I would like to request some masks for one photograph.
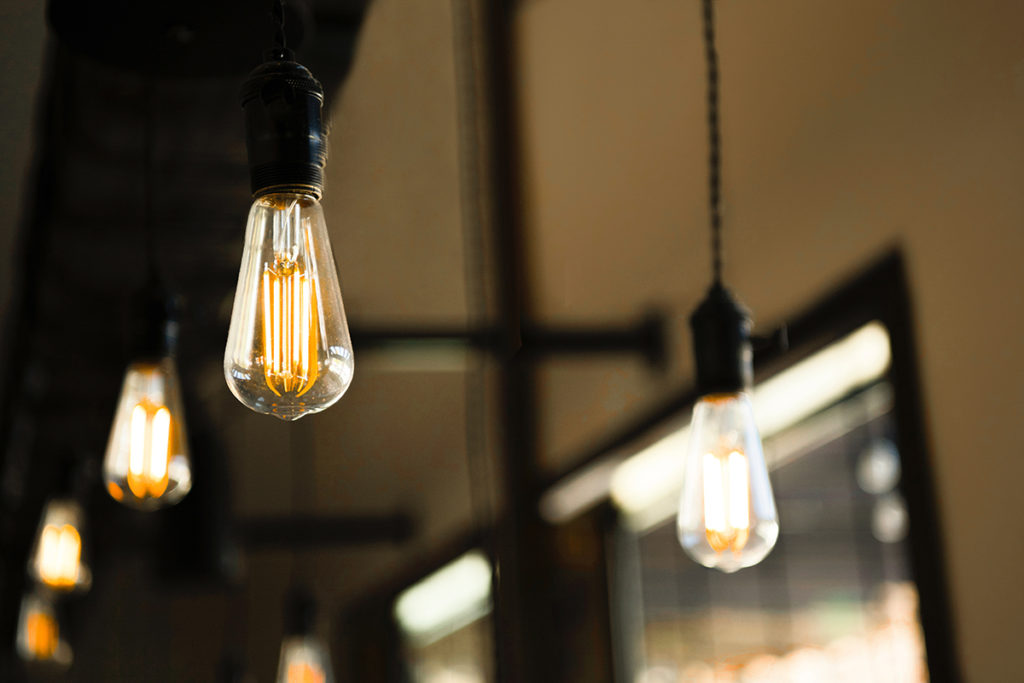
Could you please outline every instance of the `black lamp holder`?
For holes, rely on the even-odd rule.
[[[246,138],[253,197],[274,193],[299,193],[321,198],[323,189],[323,171],[326,161],[326,138],[322,124],[323,87],[307,68],[295,61],[293,53],[285,47],[276,47],[265,54],[265,61],[250,73],[242,89],[241,100],[246,119]]]
[[[284,632],[286,636],[308,636],[314,632],[316,619],[316,603],[311,593],[305,588],[301,586],[294,586],[289,592],[285,599],[284,622]]]
[[[697,390],[700,395],[737,392],[748,388],[752,381],[752,355],[751,332],[752,319],[748,310],[739,303],[721,283],[715,283],[690,318],[697,372]]]
[[[169,295],[154,273],[136,296],[131,306],[132,314],[130,320],[130,356],[133,361],[155,361],[175,354],[178,340],[177,300]]]

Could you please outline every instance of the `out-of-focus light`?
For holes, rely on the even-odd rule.
[[[91,573],[82,561],[82,527],[83,515],[80,505],[69,499],[53,499],[47,503],[41,520],[29,566],[29,572],[32,578],[51,589],[59,591],[86,589],[91,585]]]
[[[285,638],[280,656],[277,683],[335,683],[330,662],[325,650],[318,640],[310,635],[297,635]]]
[[[883,543],[898,543],[906,538],[909,525],[909,514],[902,496],[897,493],[889,493],[878,498],[875,502],[872,514],[872,533],[877,540]]]
[[[673,666],[660,663],[641,670],[634,679],[635,683],[660,683],[664,681],[681,681],[703,683],[861,683],[924,683],[928,680],[923,637],[917,618],[917,593],[912,583],[887,584],[875,611],[881,623],[866,630],[839,638],[822,647],[803,645],[781,654],[753,654],[744,663],[731,660],[714,664],[698,660],[677,663]]]
[[[23,599],[19,617],[16,647],[19,656],[23,661],[48,663],[63,667],[70,665],[72,658],[71,646],[61,640],[58,619],[51,600],[39,592],[26,595]]]
[[[425,578],[400,594],[395,603],[394,612],[402,631],[411,638],[426,644],[460,628],[487,614],[491,608],[491,585],[492,571],[490,562],[481,551],[471,551]]]
[[[888,369],[890,358],[889,335],[880,323],[872,322],[754,387],[752,391],[753,410],[761,437],[770,438],[834,403],[848,394],[881,378]],[[682,485],[689,434],[689,427],[683,427],[627,459],[613,473],[610,486],[611,497],[618,507],[628,514],[634,527],[648,528],[674,514],[674,499]],[[775,464],[769,459],[769,467]]]
[[[469,665],[451,666],[438,666],[434,665],[423,669],[420,674],[423,683],[484,683],[486,679],[484,675],[477,667]]]
[[[901,475],[901,466],[899,456],[895,445],[887,439],[876,439],[861,455],[856,466],[856,477],[858,484],[867,494],[881,495],[887,493],[895,487]]]

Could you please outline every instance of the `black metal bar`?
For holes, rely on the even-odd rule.
[[[494,231],[494,260],[498,265],[497,297],[499,321],[502,333],[497,357],[501,360],[498,383],[500,388],[502,487],[506,510],[498,522],[492,550],[496,561],[495,626],[498,682],[503,683],[542,683],[559,678],[554,663],[558,645],[552,634],[549,593],[551,559],[549,538],[531,494],[536,488],[539,472],[535,407],[537,393],[534,368],[526,353],[520,353],[530,300],[526,275],[520,167],[515,42],[513,34],[516,0],[497,0],[480,4],[485,14],[483,23],[486,36],[486,67],[491,120],[489,146],[492,156],[492,184],[491,221]]]
[[[236,522],[237,533],[246,549],[283,548],[296,549],[361,545],[377,543],[398,543],[409,540],[414,534],[415,526],[411,515],[399,514],[384,515],[299,516],[252,518]]]
[[[360,349],[385,350],[411,345],[458,346],[491,353],[513,353],[518,350],[533,357],[556,355],[643,354],[651,366],[662,366],[666,357],[666,318],[659,314],[650,314],[633,325],[613,326],[576,326],[553,327],[534,325],[522,325],[515,337],[515,348],[510,348],[502,326],[472,329],[450,326],[411,328],[363,327],[353,326],[351,333],[354,345]]]

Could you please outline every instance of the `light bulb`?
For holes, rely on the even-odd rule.
[[[103,468],[107,492],[117,501],[132,507],[149,510],[176,503],[186,495],[191,487],[191,473],[183,409],[175,363],[170,356],[157,361],[132,363],[127,369],[108,442]]]
[[[761,443],[749,397],[745,392],[705,395],[695,405],[685,463],[683,489],[677,521],[678,538],[685,552],[700,564],[730,573],[760,562],[770,551],[777,540],[779,528],[777,514]]]
[[[295,635],[287,637],[283,641],[277,677],[277,683],[333,683],[334,679],[329,658],[324,649],[314,637],[307,635]]]
[[[35,580],[51,589],[64,592],[88,588],[91,583],[91,574],[82,561],[82,526],[83,514],[79,505],[70,499],[53,499],[46,504],[39,526],[29,564],[29,573]]]
[[[225,379],[233,394],[250,409],[289,421],[318,412],[334,404],[347,390],[352,380],[354,365],[352,347],[331,248],[319,200],[308,194],[278,193],[257,197],[250,211],[241,266],[224,360]]]
[[[53,663],[63,666],[70,664],[72,656],[70,647],[60,639],[59,622],[53,605],[49,597],[39,593],[32,593],[25,596],[22,601],[18,624],[16,647],[19,657],[25,661]]]

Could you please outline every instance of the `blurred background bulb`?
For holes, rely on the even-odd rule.
[[[353,352],[332,252],[319,200],[310,195],[291,193],[277,193],[257,197],[250,212],[224,362],[225,379],[233,394],[250,409],[289,421],[320,411],[334,404],[347,390],[353,378]]]
[[[191,474],[183,409],[176,367],[171,356],[154,362],[135,362],[128,367],[117,406],[104,460],[104,476],[108,493],[118,502],[140,509],[152,509],[176,503],[187,494],[191,486]]]
[[[88,588],[91,583],[91,574],[82,561],[82,530],[83,514],[79,505],[70,499],[55,499],[48,502],[45,506],[29,562],[29,574],[39,583],[55,591],[68,591]]]
[[[901,475],[901,464],[897,448],[889,439],[880,438],[872,441],[866,450],[860,455],[856,467],[855,475],[859,486],[868,494],[881,495],[892,491],[898,483]]]
[[[16,649],[20,658],[25,661],[53,663],[62,666],[71,664],[72,654],[69,645],[60,639],[59,623],[52,601],[45,594],[34,592],[25,596],[22,601],[17,630]]]
[[[684,481],[677,524],[678,538],[685,552],[701,565],[729,572],[758,563],[770,552],[778,537],[778,519],[761,443],[749,397],[745,392],[705,395],[695,405],[685,463]]]
[[[305,635],[293,635],[285,638],[282,647],[277,678],[277,683],[333,683],[334,679],[329,659],[324,648],[313,636]]]

